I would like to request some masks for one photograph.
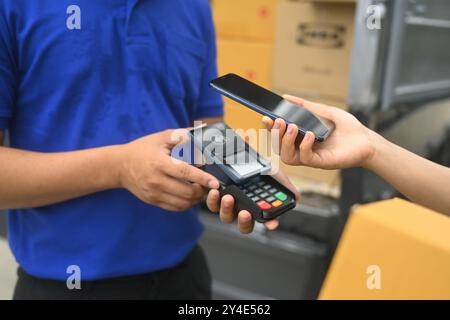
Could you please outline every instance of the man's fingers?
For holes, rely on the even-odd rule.
[[[302,98],[297,97],[289,95],[283,95],[283,98],[301,107],[303,107],[314,114],[327,119],[329,120],[333,120],[334,118],[333,108],[329,106],[322,104],[309,101]]]
[[[179,128],[181,129],[169,129],[161,132],[161,142],[166,145],[170,149],[180,144],[188,142],[190,138],[189,137],[189,130],[184,128]]]
[[[265,222],[265,226],[267,229],[272,231],[273,230],[277,229],[279,225],[279,221],[277,219],[273,219],[275,220],[272,220]]]
[[[148,203],[159,207],[166,210],[176,212],[184,211],[190,208],[196,204],[196,202],[178,197],[168,193],[161,192],[158,196],[158,199],[143,199]]]
[[[297,152],[295,144],[295,141],[298,134],[298,127],[294,124],[289,124],[287,128],[286,133],[283,138],[282,140],[281,147],[281,158],[284,162],[288,164],[294,162],[295,162],[296,152]]]
[[[208,196],[206,202],[207,206],[209,210],[215,213],[219,212],[220,208],[220,200],[221,202],[220,196],[220,192],[217,190],[214,189],[209,191]]]
[[[244,210],[239,212],[238,217],[238,229],[239,229],[241,233],[246,234],[251,233],[253,230],[254,225],[254,221],[249,211]]]
[[[161,191],[184,199],[191,200],[201,200],[204,195],[204,190],[199,184],[193,183],[189,183],[175,179],[169,176],[167,176],[163,182],[160,187]]]
[[[219,189],[219,183],[215,177],[208,173],[200,169],[186,163],[178,160],[172,159],[172,163],[168,163],[163,169],[165,173],[175,178],[190,182],[197,183],[202,186],[206,188],[215,189]]]
[[[223,223],[230,224],[234,221],[235,216],[234,211],[234,198],[230,195],[226,195],[221,199],[220,212],[220,219]]]

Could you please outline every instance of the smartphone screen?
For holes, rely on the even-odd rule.
[[[316,116],[306,109],[291,103],[285,100],[280,96],[241,77],[234,74],[228,74],[210,82],[210,86],[217,91],[222,94],[252,109],[273,119],[278,118],[283,118],[286,122],[296,124],[303,135],[308,131],[314,132],[317,141],[324,141],[332,131],[333,127],[329,122]]]

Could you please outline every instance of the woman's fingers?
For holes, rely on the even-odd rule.
[[[282,139],[281,148],[281,153],[280,153],[282,161],[286,163],[287,164],[295,163],[297,159],[296,155],[297,149],[295,143],[296,138],[298,134],[298,127],[294,124],[289,124],[286,130],[286,132]]]
[[[279,155],[283,137],[285,134],[287,125],[286,125],[285,121],[279,118],[277,118],[274,122],[274,124],[271,131],[271,141],[273,152],[278,155]]]
[[[267,130],[271,130],[274,124],[274,121],[268,117],[267,116],[263,116],[262,119],[262,121],[265,126]]]
[[[284,95],[283,98],[306,109],[316,115],[332,121],[334,118],[333,107],[328,106],[323,104],[316,103],[297,97],[289,95]]]
[[[262,121],[265,125],[266,129],[270,131],[271,140],[271,144],[273,152],[278,155],[280,154],[281,142],[287,126],[284,120],[279,118],[274,120],[273,120],[266,116],[262,117]]]
[[[302,164],[314,167],[320,167],[321,163],[320,162],[320,158],[313,150],[313,145],[315,141],[315,136],[313,132],[309,131],[308,131],[304,137],[299,147],[300,160]]]

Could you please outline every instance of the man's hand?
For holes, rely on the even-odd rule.
[[[263,121],[268,130],[272,130],[272,139],[279,138],[278,149],[273,152],[279,154],[283,162],[290,165],[302,165],[324,169],[336,169],[367,165],[375,153],[374,138],[372,132],[361,124],[353,115],[338,108],[312,102],[299,98],[291,96],[284,96],[287,100],[302,107],[319,116],[331,121],[335,124],[335,129],[331,135],[323,142],[315,143],[315,135],[311,132],[307,132],[299,147],[295,143],[298,133],[298,128],[294,123],[287,126],[284,120],[280,119],[273,121],[269,117],[264,117]],[[278,129],[278,135],[274,134]]]
[[[241,233],[247,234],[252,232],[254,227],[254,221],[250,212],[244,210],[237,213],[234,210],[234,198],[230,195],[226,195],[220,199],[220,194],[218,190],[211,190],[208,195],[207,202],[208,208],[213,212],[219,212],[221,221],[226,224],[231,224],[237,218],[238,229],[239,229]],[[298,201],[300,197],[300,193],[285,175],[280,171],[273,177],[276,179],[294,193]],[[278,220],[275,219],[265,222],[265,225],[268,230],[273,230],[277,228],[279,224]]]
[[[122,155],[122,164],[119,174],[120,185],[127,189],[144,202],[157,206],[170,211],[184,211],[201,201],[205,193],[205,188],[217,189],[219,184],[216,178],[209,174],[184,162],[172,158],[170,154],[173,147],[182,141],[181,137],[186,136],[186,130],[181,129],[177,130],[168,130],[141,138],[119,148]]]

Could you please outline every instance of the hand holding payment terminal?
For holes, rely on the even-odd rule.
[[[238,135],[224,123],[217,123],[212,125],[197,127],[190,131],[191,138],[195,146],[201,151],[206,163],[203,169],[216,177],[220,183],[220,193],[222,197],[228,193],[235,198],[235,211],[247,210],[252,214],[254,221],[263,222],[272,219],[294,208],[296,203],[295,196],[292,192],[269,175],[271,168],[270,164],[264,159]]]

